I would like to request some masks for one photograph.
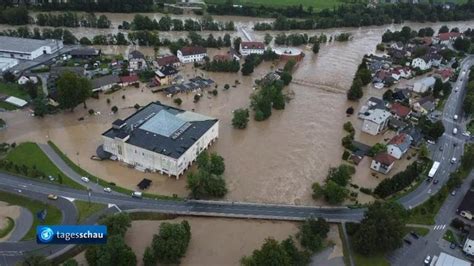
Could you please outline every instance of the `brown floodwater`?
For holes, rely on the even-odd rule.
[[[333,42],[323,45],[318,55],[313,55],[309,47],[300,47],[307,54],[294,73],[295,82],[286,89],[293,98],[284,111],[275,111],[267,121],[261,122],[251,120],[246,130],[234,130],[231,125],[232,111],[249,105],[249,97],[253,90],[253,81],[271,70],[282,66],[266,62],[262,63],[251,76],[244,77],[240,74],[210,73],[194,69],[188,64],[181,73],[186,79],[200,74],[217,81],[219,94],[215,97],[207,94],[197,103],[193,103],[193,93],[178,96],[183,99],[182,108],[215,117],[220,119],[220,139],[210,148],[223,156],[226,162],[225,176],[229,190],[226,200],[297,204],[315,204],[311,197],[311,183],[323,181],[329,168],[341,164],[342,150],[340,141],[344,134],[342,124],[350,119],[356,128],[360,128],[360,122],[355,117],[346,118],[345,111],[348,106],[354,106],[357,111],[360,104],[347,102],[345,92],[350,86],[354,74],[364,54],[373,53],[385,29],[400,29],[401,24],[359,29],[333,29],[321,31],[311,31],[311,34],[320,33],[333,34],[350,31],[353,35],[352,41],[343,43]],[[110,127],[112,121],[129,115],[135,110],[131,107],[136,103],[142,105],[158,100],[173,106],[173,99],[160,94],[153,94],[143,86],[139,89],[130,88],[107,95],[102,94],[99,100],[91,99],[87,101],[88,108],[100,111],[101,115],[89,116],[86,109],[79,105],[73,113],[65,112],[40,119],[31,117],[27,111],[6,112],[0,115],[8,124],[8,128],[0,132],[0,141],[32,141],[45,142],[50,138],[72,159],[89,172],[134,190],[144,176],[154,181],[149,190],[156,193],[186,196],[185,179],[177,180],[156,174],[142,173],[121,165],[117,162],[98,162],[89,159],[101,141],[100,134]],[[374,187],[377,180],[369,176],[369,170],[363,169],[354,177],[353,182],[366,187]],[[153,49],[141,47],[122,47],[112,46],[105,49],[106,53],[127,53],[131,49],[138,48],[148,55],[154,55]],[[372,137],[358,132],[355,137],[371,145],[391,136]],[[462,30],[474,26],[474,21],[446,23],[451,27],[457,26]],[[368,87],[364,98],[381,95],[381,91]],[[437,30],[442,23],[428,24],[409,23],[414,28],[431,26]],[[233,84],[237,79],[241,84],[224,92],[223,87],[226,83]],[[209,54],[224,53],[225,49],[209,49]],[[121,110],[116,114],[110,114],[110,109],[114,104]],[[251,31],[259,41],[264,33]],[[238,18],[248,23],[252,23],[249,18]],[[109,105],[105,102],[108,97],[113,102]],[[85,117],[85,121],[78,121],[78,117]],[[160,49],[160,53],[166,53],[167,49]],[[89,31],[80,27],[79,31]]]

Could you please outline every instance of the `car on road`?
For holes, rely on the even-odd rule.
[[[50,194],[46,197],[48,197],[48,199],[53,200],[57,200],[58,198],[58,196],[54,194]]]
[[[440,146],[439,149],[441,151],[443,151],[444,147],[443,149],[443,146]]]
[[[429,255],[428,254],[424,261],[425,265],[429,265],[431,261],[431,256]]]
[[[432,140],[427,140],[427,143],[435,145],[434,144],[436,143]]]
[[[455,120],[459,119],[458,118],[458,115],[454,115],[453,118]]]
[[[459,90],[459,88],[457,86],[455,89],[455,92],[458,92]]]
[[[413,238],[418,239],[419,239],[419,236],[416,232],[412,231],[411,230],[410,234]]]
[[[457,245],[455,244],[457,243],[451,242],[450,247],[451,249],[455,249]]]
[[[102,190],[105,192],[110,193],[112,191],[110,187],[106,187]]]
[[[458,129],[457,128],[453,128],[453,132],[452,130],[454,136],[455,135],[456,135],[458,131]]]
[[[433,185],[434,183],[435,185],[439,183],[439,181],[440,180],[436,179],[433,181]]]
[[[142,192],[140,192],[134,191],[136,192],[132,192],[131,195],[133,198],[137,198],[141,199],[142,197]]]
[[[456,147],[458,144],[455,142],[453,142],[453,146]]]
[[[403,239],[403,240],[406,244],[410,245],[413,243],[411,241],[407,239]]]
[[[89,178],[88,178],[84,176],[80,178],[82,179],[81,180],[86,183],[90,182],[89,181]]]
[[[451,164],[455,164],[457,160],[455,157],[453,157],[450,162]]]
[[[456,194],[456,190],[453,190],[451,193],[452,196],[455,196]]]

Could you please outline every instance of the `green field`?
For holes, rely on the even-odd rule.
[[[20,86],[14,83],[0,83],[0,94],[4,94],[9,96],[13,96],[27,100],[29,99],[29,95],[23,90],[20,87]]]
[[[87,218],[93,214],[107,207],[103,204],[95,203],[91,203],[84,201],[75,200],[74,203],[78,211],[78,223],[81,223]]]
[[[458,243],[458,242],[453,232],[449,229],[445,232],[445,233],[443,237],[443,239],[444,239],[449,242],[454,243]]]
[[[300,5],[300,4],[306,7],[312,7],[315,9],[320,9],[331,8],[347,2],[343,0],[272,0],[274,1],[266,0],[234,0],[233,3],[237,5],[248,5],[257,6],[261,5],[277,7],[289,6]],[[219,3],[221,4],[226,2],[226,0],[206,0],[205,2],[208,4]]]
[[[55,178],[54,182],[57,183],[66,185],[73,188],[81,189],[85,189],[83,186],[75,182],[69,178],[58,169],[49,159],[43,152],[36,143],[29,142],[25,142],[18,145],[16,147],[9,151],[5,159],[12,162],[16,165],[20,166],[24,165],[28,168],[28,172],[31,173],[34,168],[45,175],[45,180],[49,180],[46,177],[51,176]],[[58,177],[59,173],[62,177],[62,183]],[[15,174],[15,169],[10,169],[9,172],[14,172]],[[23,172],[16,173],[26,175]]]
[[[428,228],[420,227],[407,227],[409,226],[405,227],[405,234],[407,234],[411,232],[412,231],[416,232],[418,235],[423,236],[427,235],[428,234],[430,230]]]
[[[46,218],[43,224],[59,224],[61,221],[61,211],[54,206],[45,204],[41,202],[17,195],[4,192],[0,190],[0,201],[6,202],[12,205],[22,206],[27,209],[32,213],[33,217],[33,224],[32,226],[23,239],[24,240],[29,240],[35,238],[36,230],[36,226],[40,225],[41,221],[37,218],[36,214],[41,210],[46,209],[47,213]]]
[[[6,217],[7,221],[7,223],[5,227],[1,229],[0,230],[0,239],[3,238],[9,234],[13,229],[15,224],[13,219],[9,217]]]
[[[354,262],[356,266],[389,266],[390,264],[387,260],[383,255],[375,255],[365,256],[354,252],[352,255],[353,255]]]

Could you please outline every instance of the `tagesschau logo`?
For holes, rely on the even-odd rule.
[[[107,241],[107,227],[103,225],[75,225],[53,226],[46,225],[44,226],[37,226],[37,231],[36,236],[38,244],[105,244]]]

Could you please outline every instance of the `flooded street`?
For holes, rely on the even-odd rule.
[[[311,197],[311,184],[316,181],[323,182],[329,168],[340,165],[342,153],[341,139],[345,134],[341,126],[350,119],[357,130],[361,123],[355,116],[346,119],[345,110],[349,106],[359,109],[358,103],[347,103],[345,92],[350,86],[355,72],[364,54],[375,52],[375,48],[387,26],[358,29],[334,29],[308,32],[312,35],[321,33],[332,34],[351,31],[354,39],[345,43],[331,43],[322,45],[319,54],[314,55],[308,47],[301,47],[306,54],[293,76],[294,81],[287,87],[295,96],[283,111],[275,111],[267,121],[257,122],[251,119],[246,130],[234,130],[231,124],[232,110],[248,106],[254,80],[261,77],[273,68],[279,67],[267,62],[262,63],[250,77],[239,74],[212,73],[194,69],[189,64],[181,73],[186,79],[201,75],[213,79],[218,85],[219,96],[204,95],[198,103],[193,103],[193,93],[175,96],[183,99],[182,109],[191,110],[220,119],[219,140],[210,148],[223,156],[226,163],[225,177],[229,190],[225,199],[235,201],[299,204],[315,204]],[[75,162],[91,173],[130,189],[136,189],[136,184],[145,177],[154,181],[148,191],[168,195],[176,194],[186,197],[185,178],[177,181],[158,174],[143,173],[111,161],[101,162],[90,160],[101,140],[100,135],[111,126],[113,120],[127,116],[136,111],[131,107],[137,103],[143,106],[152,101],[159,101],[173,106],[173,100],[160,93],[154,94],[142,85],[140,89],[130,88],[107,95],[102,93],[99,99],[88,99],[86,110],[80,104],[73,113],[65,112],[40,119],[31,117],[27,111],[7,112],[0,115],[8,123],[8,128],[0,132],[0,140],[11,142],[31,141],[44,142],[51,139]],[[371,189],[376,185],[365,161],[362,172],[356,174],[352,182]],[[407,25],[415,28],[432,26],[436,31],[443,24],[463,30],[474,27],[474,21],[464,22],[425,24],[411,23]],[[373,138],[356,130],[356,138],[368,144],[373,144],[388,136]],[[104,49],[105,53],[128,53],[130,47],[112,47]],[[366,90],[362,103],[370,96],[381,96],[383,92],[370,87]],[[236,79],[242,84],[228,90],[223,90],[224,83],[233,84]],[[251,18],[238,17],[234,22],[251,25]],[[118,16],[114,18],[107,14],[115,26],[126,18]],[[265,32],[252,32],[257,40],[262,40]],[[90,116],[86,113],[90,107],[102,115]],[[209,54],[225,53],[226,49],[210,49]],[[154,55],[153,48],[140,48],[147,55]],[[71,30],[86,33],[96,29],[77,28]],[[117,114],[110,114],[110,108],[115,105],[120,108]],[[402,25],[389,25],[389,29],[400,29]],[[232,19],[228,17],[215,17],[224,21]],[[167,32],[171,35],[188,34],[185,32],[177,33]],[[112,100],[110,106],[105,102],[108,97]],[[166,49],[162,48],[159,53],[166,53]],[[84,121],[77,121],[81,117],[85,117]],[[406,166],[404,161],[400,167]]]

